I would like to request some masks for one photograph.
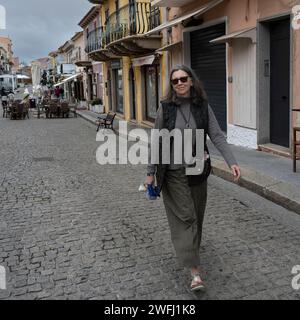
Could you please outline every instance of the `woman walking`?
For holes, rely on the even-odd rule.
[[[205,139],[206,163],[204,173],[199,176],[187,176],[185,171],[189,163],[175,164],[174,157],[174,144],[171,144],[170,156],[170,165],[148,165],[147,184],[154,184],[156,175],[157,184],[162,191],[164,204],[170,228],[172,241],[178,258],[183,266],[190,269],[192,279],[191,290],[196,291],[205,288],[200,275],[200,259],[199,252],[202,235],[202,228],[207,198],[207,178],[210,172],[210,161],[206,141],[207,134],[221,153],[231,170],[235,180],[239,179],[241,175],[240,169],[229,147],[212,110],[208,103],[206,95],[199,80],[193,71],[185,66],[177,66],[171,71],[169,92],[166,98],[162,103],[157,113],[155,124],[155,129],[167,129],[171,131],[175,129],[204,129]],[[195,156],[195,140],[193,136],[193,153]]]

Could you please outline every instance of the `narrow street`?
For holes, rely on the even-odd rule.
[[[96,140],[95,126],[79,118],[61,119],[32,119],[25,121],[13,121],[0,117],[0,265],[6,269],[7,290],[0,290],[0,299],[196,299],[300,299],[300,292],[292,289],[292,267],[300,264],[300,217],[246,190],[215,177],[209,179],[209,196],[201,254],[203,275],[207,288],[205,293],[190,293],[188,272],[180,267],[174,253],[162,201],[147,201],[144,194],[138,192],[138,187],[143,180],[146,170],[144,166],[119,165],[102,167],[97,163],[95,154],[99,144]]]

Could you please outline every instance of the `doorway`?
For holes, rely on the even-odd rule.
[[[135,84],[135,80],[134,71],[133,67],[130,67],[129,71],[129,75],[130,93],[130,112],[131,116],[130,116],[132,120],[136,120],[136,99]]]
[[[156,117],[157,111],[159,107],[159,76],[158,65],[153,64],[155,65],[144,66],[143,68],[144,72],[145,87],[145,91],[146,113],[146,120],[151,121],[149,122],[154,122]]]
[[[289,148],[290,144],[290,19],[283,20],[270,23],[270,142],[274,144]]]
[[[123,94],[123,69],[119,68],[121,69],[113,69],[113,73],[114,91],[114,96],[115,100],[116,112],[121,113],[119,114],[124,114]]]
[[[191,66],[203,83],[206,92],[211,106],[215,114],[221,128],[225,133],[227,130],[227,95],[226,72],[226,44],[212,44],[210,41],[226,34],[226,27],[225,23],[219,24],[193,31],[190,34],[190,48]]]

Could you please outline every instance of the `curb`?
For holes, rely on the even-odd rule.
[[[225,162],[219,158],[212,156],[212,160],[213,174],[229,182],[236,184],[269,200],[281,206],[298,214],[300,214],[300,191],[296,189],[294,185],[288,183],[265,175],[250,168],[242,165],[242,176],[239,182],[237,183],[233,181],[231,173]]]
[[[300,191],[293,185],[266,175],[246,166],[242,166],[242,176],[239,182],[237,183],[233,181],[232,175],[227,165],[223,159],[217,156],[211,155],[212,161],[212,167],[213,171],[212,174],[227,181],[238,185],[267,199],[281,206],[298,214],[300,214]],[[96,125],[96,119],[84,114],[76,113],[82,118]],[[114,130],[119,134],[118,128]]]
[[[96,122],[96,118],[94,119],[91,117],[84,114],[79,111],[76,112],[78,116],[91,123],[95,125],[96,125],[95,120]]]

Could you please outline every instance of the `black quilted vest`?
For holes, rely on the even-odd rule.
[[[208,114],[208,102],[204,101],[201,105],[196,105],[193,103],[191,103],[191,112],[195,120],[198,129],[204,129],[205,136],[204,144],[206,152],[208,149],[206,144],[208,129],[208,121],[209,123]],[[162,102],[163,114],[163,129],[167,129],[171,132],[175,127],[177,115],[177,110],[178,106],[174,103]],[[157,167],[156,173],[157,185],[161,191],[163,186],[164,178],[167,165],[159,164]],[[161,147],[160,150],[161,153]]]

